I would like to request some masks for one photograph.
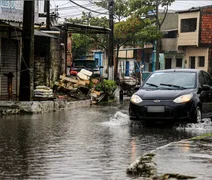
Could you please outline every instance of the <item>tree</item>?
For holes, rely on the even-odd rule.
[[[86,56],[88,51],[90,48],[90,40],[86,35],[82,34],[78,34],[74,33],[72,36],[72,51],[73,59],[80,59],[84,56]]]
[[[152,16],[155,21],[156,31],[160,32],[161,28],[162,25],[165,19],[168,12],[168,6],[176,0],[130,0],[129,3],[129,4],[131,11],[132,12],[138,16],[150,17],[148,15],[150,11],[153,12],[153,16]],[[161,49],[161,37],[159,36],[156,40],[156,70],[159,69],[159,52]],[[159,17],[158,14],[158,8],[160,5],[163,9],[164,7],[164,15],[163,17]]]
[[[73,43],[72,48],[73,56],[79,58],[79,56],[85,56],[91,48],[92,49],[99,49],[104,50],[107,54],[107,42],[108,40],[107,35],[103,34],[90,34],[85,31],[83,34],[79,34],[73,33],[72,39]],[[108,27],[108,21],[106,17],[99,17],[101,18],[96,17],[92,17],[90,13],[88,14],[87,14],[84,12],[83,11],[81,18],[77,18],[73,19],[71,18],[67,20],[70,22],[84,24],[95,26]]]

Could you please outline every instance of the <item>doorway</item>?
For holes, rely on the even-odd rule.
[[[190,60],[189,64],[190,68],[195,69],[195,58],[196,57],[192,56],[189,58]]]

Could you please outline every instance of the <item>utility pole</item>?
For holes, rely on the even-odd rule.
[[[156,57],[155,68],[156,70],[160,69],[159,62],[159,40],[156,40],[155,43],[156,43],[155,46],[156,56],[155,59]],[[160,30],[159,27],[159,18],[158,15],[159,17],[158,11],[158,7],[159,5],[158,0],[156,0],[156,27],[158,31]]]
[[[45,0],[45,4],[46,18],[46,26],[47,30],[50,30],[50,0]]]
[[[51,83],[50,78],[51,77],[50,73],[51,75],[50,71],[51,67],[50,52],[50,45],[51,41],[50,38],[47,38],[46,45],[46,51],[45,66],[45,73],[46,85],[49,86],[50,86],[50,81]],[[46,29],[49,30],[50,30],[51,23],[50,22],[50,0],[45,0],[44,6],[44,10],[46,13]]]
[[[114,13],[114,0],[109,0],[108,8],[109,10],[109,26],[110,30],[109,35],[109,39],[108,56],[108,79],[113,80],[114,80],[114,71],[113,67],[114,63],[113,60],[114,62],[114,42],[113,44],[114,36],[114,24],[113,20],[115,19],[113,19]]]
[[[20,84],[20,95],[19,99],[22,101],[30,101],[33,99],[34,85],[34,7],[35,3],[34,0],[29,0],[31,1],[24,0],[24,4],[23,21],[23,27],[22,38],[23,42],[22,53],[21,65]]]

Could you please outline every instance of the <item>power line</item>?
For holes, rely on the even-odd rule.
[[[69,1],[78,6],[89,11],[94,12],[99,14],[103,14],[108,15],[108,13],[103,13],[93,10],[92,10],[81,5],[71,0],[69,0]]]

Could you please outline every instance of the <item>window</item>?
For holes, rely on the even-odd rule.
[[[197,27],[197,18],[192,18],[188,19],[181,19],[181,30],[182,34],[184,32],[195,32]]]
[[[207,85],[211,86],[212,85],[212,81],[210,75],[205,72],[203,72],[203,75],[205,79]]]
[[[199,56],[198,59],[198,66],[200,67],[204,67],[205,65],[205,57],[203,56]]]
[[[177,58],[176,61],[176,67],[182,67],[182,58]]]
[[[165,58],[165,69],[171,69],[172,59],[173,58]]]
[[[204,84],[205,84],[205,82],[202,72],[200,72],[199,75],[199,82],[201,86]]]
[[[196,87],[196,73],[194,72],[181,72],[175,71],[177,72],[157,72],[152,74],[147,80],[143,87],[145,88],[149,88],[153,89],[158,88],[166,88],[168,87],[169,89],[172,87],[168,86],[162,84],[170,84],[183,87],[188,89],[192,89]],[[150,84],[155,84],[153,86]],[[158,87],[154,86],[155,85],[159,86]],[[175,88],[174,86],[173,88]]]
[[[190,62],[189,66],[190,68],[195,69],[195,57],[194,56],[190,56],[189,58],[190,60],[189,64]]]

